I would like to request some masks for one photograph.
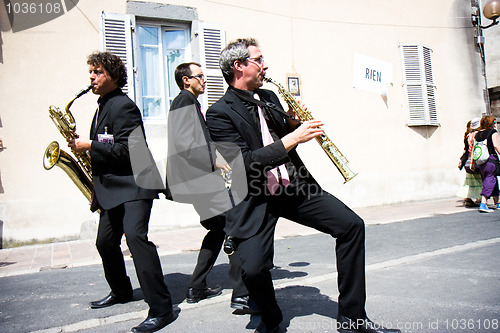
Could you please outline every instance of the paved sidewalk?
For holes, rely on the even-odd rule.
[[[94,244],[94,239],[47,244],[34,245],[0,250],[0,277],[11,276],[38,272],[42,270],[59,269],[102,263]],[[364,220],[366,224],[380,224],[398,222],[444,214],[450,214],[468,211],[462,204],[462,200],[458,198],[414,202],[383,206],[360,208],[355,210]],[[200,226],[192,228],[184,228],[149,232],[149,237],[156,245],[160,256],[179,253],[183,251],[197,251],[206,232],[204,228]],[[318,233],[315,230],[280,218],[276,231],[276,239]],[[122,243],[123,253],[129,254],[126,244]]]

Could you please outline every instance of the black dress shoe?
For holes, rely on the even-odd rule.
[[[196,303],[204,299],[205,299],[220,295],[222,292],[222,288],[220,287],[216,287],[218,288],[209,288],[201,289],[189,288],[187,293],[186,300],[187,298],[187,303]]]
[[[163,328],[169,324],[174,321],[175,317],[173,312],[165,316],[157,317],[147,317],[142,323],[137,326],[132,328],[132,332],[141,333],[146,333],[155,332]]]
[[[232,313],[235,314],[241,315],[248,314],[257,314],[261,313],[261,311],[257,306],[253,300],[248,296],[244,296],[240,297],[232,297],[231,299],[231,303],[230,307],[236,310]]]
[[[126,303],[132,300],[132,297],[128,299],[121,299],[116,297],[111,294],[109,294],[109,295],[99,300],[90,302],[90,307],[94,309],[102,308],[111,306],[117,304],[122,303],[120,304]]]
[[[368,318],[357,320],[353,320],[345,316],[339,315],[337,319],[337,329],[339,333],[396,333],[400,333],[400,329],[391,329],[385,328],[373,322]]]
[[[261,322],[258,326],[254,332],[255,333],[278,333],[280,329],[279,326],[279,325],[271,327],[268,327],[265,323],[261,321]]]

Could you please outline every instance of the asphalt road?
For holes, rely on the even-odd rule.
[[[490,214],[479,214],[475,209],[461,213],[387,224],[366,226],[367,312],[372,320],[388,327],[399,328],[404,332],[500,332],[500,210]],[[90,309],[87,303],[107,295],[108,289],[100,265],[44,271],[38,273],[0,278],[0,333],[31,332],[127,332],[147,316],[147,306],[142,299],[132,262],[128,260],[127,267],[135,288],[133,302],[97,310]],[[336,332],[337,295],[334,239],[324,234],[286,238],[276,241],[275,262],[276,268],[272,270],[278,301],[284,313],[283,332]],[[195,304],[186,304],[185,297],[188,280],[196,261],[197,251],[165,256],[161,258],[165,279],[179,312],[177,319],[160,332],[232,333],[237,332],[252,332],[260,321],[259,316],[233,315],[229,305],[231,293],[226,279],[228,258],[221,255],[209,279],[210,284],[224,286],[223,295]]]

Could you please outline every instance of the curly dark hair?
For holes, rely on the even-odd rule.
[[[95,66],[102,65],[103,67],[109,74],[112,79],[117,79],[117,84],[121,89],[127,82],[127,73],[126,68],[120,57],[109,52],[95,52],[88,56],[87,60],[87,64]]]

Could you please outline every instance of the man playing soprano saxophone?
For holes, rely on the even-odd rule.
[[[102,259],[105,276],[111,290],[109,295],[100,300],[91,302],[90,307],[95,309],[107,307],[119,303],[132,301],[133,289],[126,271],[123,255],[120,249],[121,240],[124,233],[132,257],[140,285],[149,308],[148,317],[141,324],[132,328],[132,332],[154,332],[174,321],[171,296],[164,282],[162,270],[156,247],[148,238],[148,226],[153,200],[158,197],[158,191],[140,187],[135,183],[130,157],[128,139],[132,132],[138,127],[142,129],[143,125],[140,112],[136,104],[125,95],[120,88],[125,85],[127,78],[125,66],[118,56],[105,52],[97,52],[88,57],[89,70],[93,93],[100,96],[98,100],[99,105],[91,126],[90,139],[80,138],[68,140],[68,145],[73,151],[88,152],[91,158],[94,188],[91,210],[101,209],[96,245]]]
[[[280,216],[326,233],[336,238],[336,248],[339,296],[338,301],[337,327],[340,332],[400,332],[382,328],[368,319],[365,310],[365,254],[364,245],[365,233],[363,220],[338,199],[323,190],[306,169],[295,150],[298,144],[309,141],[323,133],[321,120],[310,120],[301,124],[285,114],[276,95],[272,91],[261,89],[267,68],[256,40],[252,39],[240,39],[227,45],[221,54],[220,66],[229,87],[225,95],[207,111],[207,125],[215,143],[234,142],[239,146],[245,163],[249,193],[244,201],[228,212],[226,218],[226,234],[232,236],[242,261],[243,279],[251,296],[262,311],[262,321],[254,332],[278,332],[283,317],[276,300],[270,270],[273,266],[273,241],[275,226]],[[222,144],[219,149],[227,160],[235,151],[225,150]]]

